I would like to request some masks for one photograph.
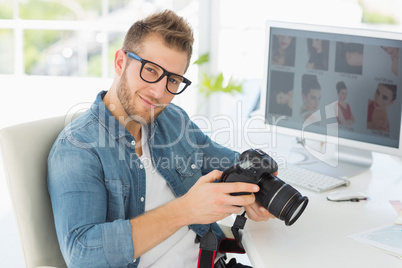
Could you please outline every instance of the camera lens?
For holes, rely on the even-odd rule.
[[[292,211],[290,211],[289,222],[290,223],[286,225],[292,225],[299,217],[303,212],[305,208],[307,205],[308,201],[307,197],[301,197],[300,195],[300,202],[296,203],[293,207]]]
[[[299,217],[303,212],[308,202],[308,198],[301,195],[298,191],[275,176],[271,174],[264,174],[259,184],[260,188],[259,192],[255,194],[257,201],[266,208],[273,215],[279,219],[285,221],[285,225],[292,225]]]

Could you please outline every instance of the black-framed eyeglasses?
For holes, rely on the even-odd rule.
[[[164,68],[157,64],[147,60],[143,59],[134,53],[126,50],[125,52],[127,56],[140,62],[141,62],[140,76],[145,82],[152,83],[156,83],[160,81],[163,77],[167,76],[167,80],[166,87],[167,91],[172,94],[177,95],[183,92],[191,83],[191,81],[184,77],[180,75],[166,71]]]

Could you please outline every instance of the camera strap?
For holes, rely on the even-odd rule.
[[[245,252],[243,245],[241,243],[241,236],[239,230],[244,228],[245,223],[247,219],[245,216],[245,212],[241,215],[237,215],[236,219],[231,229],[234,239],[226,238],[222,239],[219,244],[215,235],[212,231],[212,224],[209,231],[202,237],[200,241],[200,248],[198,260],[198,268],[213,268],[214,266],[216,254],[217,252],[226,253],[231,253],[244,254]]]
[[[241,246],[242,248],[241,241],[241,237],[239,231],[239,230],[244,228],[247,219],[245,216],[245,212],[246,214],[245,210],[241,215],[237,215],[237,216],[233,225],[231,228],[232,233],[235,239]]]
[[[212,225],[210,225],[210,230],[201,238],[200,243],[200,247],[198,261],[198,268],[209,268],[214,267],[214,264],[216,253],[218,249],[218,242],[216,237],[212,230]]]

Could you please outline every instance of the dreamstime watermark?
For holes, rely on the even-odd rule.
[[[126,149],[141,145],[131,139],[115,137],[127,136],[125,125],[134,120],[147,127],[150,134],[148,141],[149,147],[154,149],[179,148],[184,148],[188,151],[195,149],[206,149],[210,147],[226,147],[236,150],[240,148],[273,148],[271,154],[279,164],[285,161],[275,154],[275,150],[281,146],[278,141],[278,133],[277,128],[282,120],[287,120],[286,116],[271,117],[269,125],[264,115],[256,114],[246,118],[243,115],[242,102],[237,102],[235,115],[231,116],[225,114],[209,117],[202,115],[195,115],[189,118],[185,112],[177,106],[171,104],[162,116],[166,117],[167,123],[174,126],[158,126],[159,122],[152,111],[147,118],[117,118],[121,124],[116,124],[116,118],[110,113],[115,107],[109,107],[109,112],[104,105],[96,105],[88,103],[82,103],[74,106],[70,109],[65,118],[65,132],[68,139],[73,145],[81,148],[108,147],[118,149],[119,160],[127,160]],[[98,118],[97,126],[92,126],[93,136],[93,140],[84,139],[75,132],[70,123],[84,111],[91,108]],[[299,138],[305,141],[308,127],[335,117],[333,110],[334,103],[325,106],[324,111],[318,110],[311,115],[303,122]],[[316,148],[305,143],[304,148],[310,155],[327,164],[335,167],[338,163],[337,154],[325,147]],[[322,137],[331,137],[332,144],[338,145],[338,123],[334,119],[335,123],[326,123],[326,134]],[[158,165],[170,167],[186,160],[169,156],[164,159],[158,160]],[[214,159],[212,163],[218,163],[219,167],[225,166],[225,160]],[[207,142],[204,133],[214,142]],[[186,163],[185,170],[194,163]],[[157,137],[153,135],[160,127]],[[133,158],[129,153],[129,161],[131,162]],[[200,167],[201,163],[196,165]]]

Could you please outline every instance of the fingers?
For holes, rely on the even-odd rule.
[[[222,192],[225,193],[254,193],[259,191],[259,186],[255,184],[250,183],[238,182],[232,182],[228,183],[221,183],[216,187],[220,187]],[[214,170],[209,173],[203,176],[199,179],[200,182],[205,183],[209,183],[214,182],[220,179],[222,175],[223,171]]]
[[[253,193],[258,192],[260,188],[259,187],[258,185],[250,183],[238,182],[230,182],[228,183],[221,183],[220,186],[221,187],[223,192],[226,193]]]
[[[241,213],[243,207],[255,202],[255,197],[253,193],[259,191],[258,185],[250,183],[239,182],[221,183],[213,183],[223,175],[221,171],[214,170],[200,178],[184,197],[186,199],[185,203],[198,213],[194,214],[190,211],[192,223],[210,223],[221,219],[231,214]],[[233,193],[240,193],[240,195],[233,195]]]
[[[245,206],[245,209],[248,217],[253,220],[256,221],[266,221],[272,218],[275,218],[268,210],[259,204],[258,203],[255,203]]]
[[[212,185],[215,189],[216,193],[224,194],[222,202],[234,206],[244,206],[255,202],[255,196],[247,193],[254,193],[259,191],[259,186],[255,184],[250,183],[238,182],[232,182],[228,183],[217,183]],[[200,178],[200,183],[210,183],[214,182],[219,179],[222,175],[221,171],[215,170]],[[238,193],[238,195],[235,194]]]
[[[243,207],[254,203],[255,202],[255,198],[254,194],[245,194],[243,195],[239,195],[235,196],[231,195],[228,195],[228,201],[232,206],[239,207]]]
[[[218,170],[214,170],[209,173],[203,176],[198,180],[206,183],[214,182],[220,179],[222,175],[223,172]]]

